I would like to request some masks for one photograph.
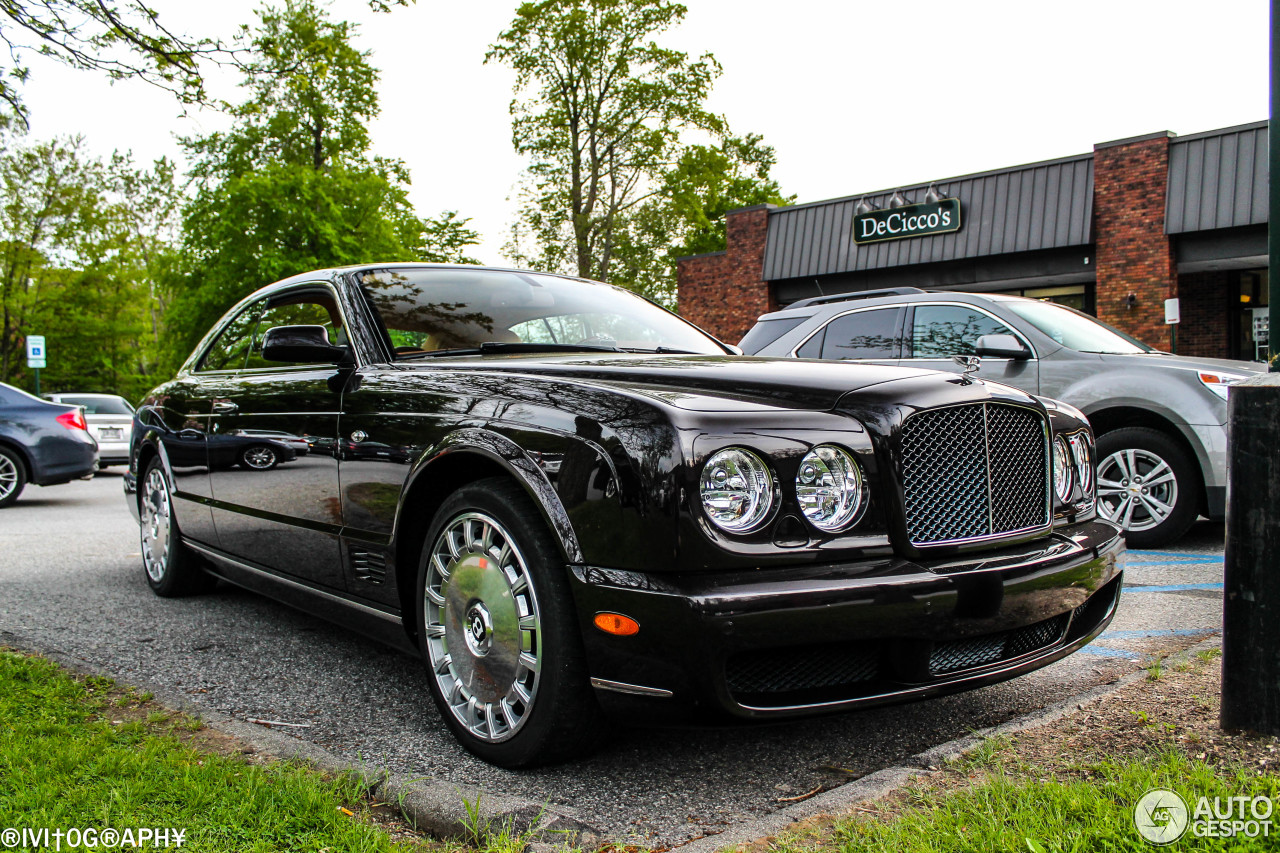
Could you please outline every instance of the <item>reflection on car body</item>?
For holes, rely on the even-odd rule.
[[[743,357],[667,311],[609,285],[530,272],[396,263],[314,272],[268,286],[231,308],[174,378],[153,391],[139,411],[126,490],[140,519],[143,562],[151,588],[161,595],[190,594],[221,577],[421,653],[440,715],[466,749],[506,767],[562,760],[596,744],[605,715],[648,721],[748,722],[857,708],[953,692],[1016,676],[1077,650],[1105,628],[1120,598],[1119,529],[1096,517],[1093,437],[1079,411],[1000,384],[934,371]],[[269,429],[306,437],[311,452],[288,465],[257,473],[227,467],[225,442]]]

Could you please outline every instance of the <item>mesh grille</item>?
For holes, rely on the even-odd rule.
[[[1046,526],[1048,478],[1044,421],[1036,411],[1018,407],[984,403],[946,408],[917,414],[905,421],[901,435],[903,489],[908,537],[913,544],[941,543]]]
[[[930,657],[929,668],[931,675],[940,675],[976,668],[1019,657],[1055,644],[1061,639],[1067,627],[1068,615],[1064,615],[1012,631],[938,644]]]
[[[835,687],[874,679],[878,673],[878,656],[874,648],[866,646],[847,646],[839,647],[815,646],[738,654],[731,658],[726,667],[727,684],[733,693],[781,693],[806,689]]]

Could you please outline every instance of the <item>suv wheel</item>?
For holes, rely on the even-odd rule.
[[[1180,446],[1166,434],[1150,428],[1126,427],[1103,434],[1097,439],[1098,473],[1098,508],[1101,515],[1124,528],[1127,542],[1131,547],[1156,548],[1171,544],[1184,534],[1197,517],[1200,480],[1197,468]]]
[[[434,517],[422,550],[417,583],[417,627],[433,697],[446,723],[465,748],[489,762],[512,769],[563,760],[593,748],[601,728],[601,714],[589,683],[564,562],[537,512],[519,486],[498,477],[466,485],[448,498]]]

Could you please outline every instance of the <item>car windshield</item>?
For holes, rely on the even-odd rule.
[[[81,396],[75,395],[59,395],[59,401],[64,404],[83,406],[86,415],[104,414],[109,415],[131,415],[134,409],[123,398],[115,397]]]
[[[1070,349],[1083,352],[1110,354],[1129,354],[1153,352],[1152,348],[1083,313],[1054,303],[1025,300],[1011,300],[1003,304],[1015,313],[1060,344]]]
[[[381,319],[397,358],[412,358],[458,351],[512,351],[507,345],[522,345],[519,349],[616,349],[625,351],[674,352],[723,355],[726,351],[712,338],[670,312],[622,288],[600,283],[533,273],[461,268],[389,269],[364,273],[359,281]]]

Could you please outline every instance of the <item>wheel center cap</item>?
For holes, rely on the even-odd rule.
[[[478,657],[483,657],[489,653],[492,643],[493,628],[490,613],[482,602],[474,602],[468,609],[466,613],[464,636],[469,650]]]

